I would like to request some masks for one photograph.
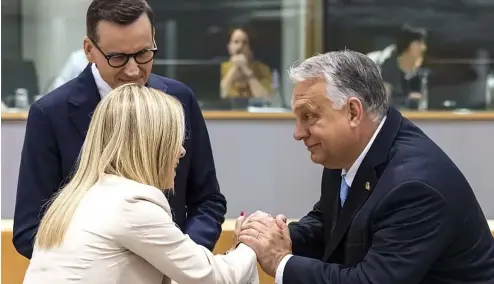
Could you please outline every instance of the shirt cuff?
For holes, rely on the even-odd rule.
[[[283,275],[284,269],[288,261],[293,255],[289,254],[285,256],[284,256],[280,262],[276,270],[275,277],[275,284],[282,284],[283,279]]]

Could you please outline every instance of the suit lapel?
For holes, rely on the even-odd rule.
[[[383,166],[386,162],[388,158],[389,152],[399,131],[402,119],[401,113],[391,106],[387,114],[387,119],[384,124],[361,164],[354,179],[344,206],[340,211],[333,229],[328,243],[326,246],[323,260],[327,260],[342,241],[347,231],[355,216],[371,194],[381,174]],[[333,183],[331,189],[335,188],[339,191],[341,180],[341,175],[340,178],[333,177],[339,182],[337,185]],[[339,210],[339,192],[338,193],[336,203],[335,207]]]
[[[321,187],[321,200],[323,200],[325,208],[329,209],[322,209],[325,214],[324,218],[325,220],[325,226],[331,229],[330,231],[325,233],[325,243],[328,243],[332,235],[335,228],[336,222],[340,213],[339,206],[339,190],[334,190],[339,188],[340,184],[341,170],[336,170],[324,169],[322,182]]]
[[[338,217],[330,239],[325,251],[324,259],[327,259],[341,242],[350,224],[357,213],[370,195],[374,186],[377,182],[377,178],[373,166],[368,166],[362,163],[358,170],[348,194],[348,197]],[[340,181],[341,183],[341,176]]]
[[[151,74],[146,85],[146,86],[160,90],[166,93],[168,88],[168,84],[167,86],[162,79],[157,76],[153,74]]]
[[[81,137],[85,139],[87,131],[88,130],[92,115],[101,98],[91,70],[91,64],[89,64],[80,75],[72,82],[74,85],[69,96],[69,118],[74,125]]]

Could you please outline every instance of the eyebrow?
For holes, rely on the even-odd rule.
[[[120,55],[126,55],[130,54],[139,53],[147,50],[154,49],[154,42],[150,45],[152,46],[147,45],[139,50],[133,53],[117,52],[109,52],[105,53],[109,56]]]
[[[153,48],[144,48],[138,51],[133,53],[117,52],[111,52],[107,53],[108,56],[123,55],[127,55],[140,53],[144,51],[146,51],[151,49]]]
[[[293,107],[293,112],[302,112],[306,111],[315,113],[316,112],[319,110],[319,106],[318,106],[314,104],[309,101],[301,103],[299,103],[295,104]]]

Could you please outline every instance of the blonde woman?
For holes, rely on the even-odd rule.
[[[181,103],[176,99],[157,90],[133,84],[117,87],[101,101],[94,114],[83,146],[78,166],[73,178],[59,193],[52,202],[42,220],[36,237],[33,256],[24,280],[25,284],[62,283],[87,283],[154,284],[176,282],[181,284],[206,283],[258,283],[256,255],[252,249],[242,244],[228,254],[213,256],[209,250],[195,243],[174,224],[170,207],[163,191],[171,190],[174,185],[175,168],[184,152],[183,144],[185,128],[184,115]]]

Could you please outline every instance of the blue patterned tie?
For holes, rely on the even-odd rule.
[[[341,207],[343,207],[344,204],[348,194],[348,191],[349,187],[346,182],[345,178],[345,174],[343,174],[341,179],[340,194]]]

